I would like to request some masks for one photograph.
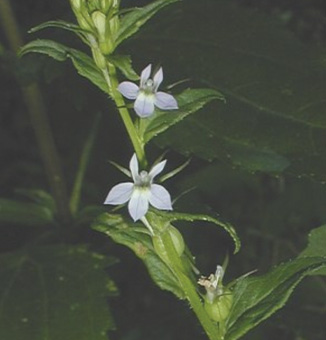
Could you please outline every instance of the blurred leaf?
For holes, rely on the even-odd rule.
[[[319,257],[308,257],[304,258],[299,258],[280,265],[265,275],[258,277],[247,277],[239,280],[234,289],[234,300],[229,319],[227,321],[226,328],[227,326],[226,340],[235,340],[240,338],[251,329],[252,329],[279,309],[284,306],[294,289],[301,280],[312,272],[326,266],[326,259]]]
[[[106,275],[104,269],[114,261],[91,252],[80,246],[71,247],[65,246],[49,246],[31,249],[27,251],[5,254],[0,257],[0,290],[1,294],[0,317],[0,338],[16,340],[40,340],[49,339],[72,340],[107,340],[107,331],[114,328],[114,323],[107,302],[107,296],[117,294],[115,285]]]
[[[43,206],[47,208],[53,212],[55,212],[56,206],[54,199],[50,194],[42,190],[38,189],[28,189],[18,188],[20,189],[15,189],[15,193],[19,194],[28,198],[41,206]]]
[[[160,10],[166,6],[180,0],[158,0],[148,5],[141,8],[136,8],[127,14],[122,18],[116,40],[116,47],[132,35],[136,33],[142,25],[143,25],[153,16]]]
[[[304,251],[300,254],[300,257],[309,257],[318,256],[325,257],[326,259],[326,225],[314,229],[310,232],[309,236],[308,245]],[[326,268],[324,268],[317,271],[313,272],[313,275],[326,275]]]
[[[45,54],[59,61],[65,61],[70,58],[79,74],[88,79],[99,88],[106,93],[108,92],[108,87],[103,75],[100,71],[96,66],[92,58],[86,54],[80,51],[73,49],[61,44],[51,40],[39,39],[31,42],[22,47],[20,51],[20,55],[22,56],[28,53],[38,53]]]
[[[181,299],[185,298],[184,293],[175,275],[170,269],[159,257],[154,250],[151,238],[148,234],[148,230],[140,224],[134,223],[122,217],[121,215],[105,213],[99,216],[97,220],[93,224],[93,228],[98,231],[104,233],[113,239],[116,243],[124,245],[131,249],[135,254],[138,257],[143,261],[147,268],[152,279],[161,289],[170,291],[171,292]]]
[[[137,80],[140,78],[139,77],[132,67],[132,62],[130,56],[122,55],[110,55],[108,58],[110,62],[116,66],[129,80]]]
[[[53,222],[54,218],[53,214],[53,210],[47,207],[40,204],[26,203],[13,200],[5,199],[0,199],[0,221],[9,223],[14,224],[21,224],[25,226],[42,226],[47,225]]]
[[[142,123],[145,130],[144,139],[146,143],[150,141],[153,137],[155,137],[166,130],[173,125],[181,121],[190,114],[194,113],[199,110],[205,105],[211,101],[217,99],[224,100],[223,95],[217,91],[209,89],[187,89],[182,93],[176,96],[175,96],[178,103],[179,109],[171,111],[171,112],[156,110],[156,114],[151,118],[147,119]]]
[[[234,2],[219,0],[214,1],[204,0],[199,2],[188,0],[180,5],[179,10],[160,17],[137,41],[128,45],[142,51],[142,55],[150,55],[152,60],[164,58],[165,65],[172,62],[181,79],[189,77],[195,82],[218,90],[225,95],[227,103],[222,105],[216,103],[200,114],[191,116],[159,137],[156,142],[164,148],[171,147],[187,155],[193,153],[201,158],[209,160],[218,159],[235,164],[251,171],[260,170],[271,172],[285,172],[299,176],[306,175],[326,182],[326,133],[325,90],[326,76],[325,49],[317,46],[303,44],[282,26],[281,22],[262,13],[235,5]],[[275,168],[271,166],[275,159],[278,164]],[[193,24],[200,21],[200,25]]]
[[[201,214],[192,214],[172,212],[167,212],[155,210],[155,214],[149,212],[149,217],[154,219],[158,217],[163,217],[166,221],[170,222],[179,221],[190,221],[188,222],[201,221],[211,223],[223,228],[232,238],[234,242],[235,246],[234,254],[240,250],[241,244],[240,240],[235,230],[232,225],[217,218],[214,218],[210,216]]]

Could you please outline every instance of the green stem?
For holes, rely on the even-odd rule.
[[[73,216],[77,213],[80,201],[81,192],[82,186],[86,171],[94,144],[97,131],[99,126],[101,114],[98,114],[95,119],[95,121],[83,148],[79,163],[79,165],[74,184],[70,200],[70,210]]]
[[[108,85],[111,92],[110,94],[114,100],[117,107],[126,129],[130,139],[132,143],[138,159],[140,163],[144,166],[146,166],[146,159],[145,155],[144,146],[140,139],[134,124],[130,116],[124,100],[120,93],[117,89],[118,85],[118,81],[117,79],[115,66],[110,64],[108,69],[102,70],[103,73]]]
[[[36,83],[32,83],[21,88],[25,103],[29,113],[32,125],[34,129],[38,145],[47,176],[56,204],[58,214],[61,219],[66,222],[70,221],[70,216],[67,191],[59,158],[48,119],[46,109],[40,89]],[[18,24],[8,0],[0,0],[0,16],[4,31],[12,50],[16,53],[23,44],[22,38],[20,34]]]
[[[223,340],[223,336],[220,333],[218,328],[212,321],[209,317],[205,310],[197,292],[193,284],[183,269],[184,267],[181,259],[177,253],[174,247],[173,242],[169,233],[165,232],[160,235],[162,243],[165,249],[169,262],[168,264],[178,279],[182,288],[185,293],[188,300],[193,310],[210,340]]]

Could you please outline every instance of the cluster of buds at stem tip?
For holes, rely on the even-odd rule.
[[[98,49],[101,54],[107,55],[113,52],[115,47],[115,40],[117,32],[119,28],[119,18],[118,13],[120,0],[70,0],[72,8],[79,24],[82,29],[88,32],[91,46],[94,54],[94,50]]]
[[[204,307],[206,311],[210,318],[216,322],[223,322],[229,316],[233,301],[233,294],[230,289],[223,286],[222,281],[224,274],[224,270],[222,266],[218,265],[215,274],[211,274],[208,278],[202,277],[198,280],[198,284],[205,287],[206,291],[206,294],[204,298]]]

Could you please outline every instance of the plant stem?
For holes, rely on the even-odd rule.
[[[48,119],[44,102],[39,87],[35,82],[21,88],[25,103],[27,107],[35,134],[49,184],[55,200],[58,214],[60,219],[66,222],[70,220],[69,204],[66,186],[64,180],[61,165]],[[18,24],[8,0],[0,0],[0,15],[3,28],[9,43],[12,50],[16,53],[23,44],[22,38],[20,34]]]
[[[142,166],[146,166],[147,161],[146,160],[144,149],[144,145],[141,141],[138,134],[134,124],[130,116],[124,100],[120,93],[117,89],[118,85],[118,82],[116,74],[116,70],[114,65],[109,64],[109,66],[106,70],[102,70],[105,78],[111,91],[111,95],[114,100],[117,107],[126,129],[135,151],[139,161]]]
[[[76,175],[74,184],[70,199],[70,210],[73,216],[77,213],[80,201],[81,192],[82,186],[86,171],[94,144],[100,121],[101,115],[99,114],[95,117],[95,121],[89,134],[88,138],[87,138],[83,148],[79,163],[78,170]]]
[[[183,269],[184,267],[181,259],[177,253],[174,247],[170,234],[166,232],[161,234],[161,241],[164,247],[169,260],[168,264],[178,279],[182,288],[185,293],[188,300],[193,310],[205,331],[207,335],[210,340],[223,340],[223,336],[220,333],[218,328],[211,320],[205,310],[197,292],[193,284],[186,273]]]

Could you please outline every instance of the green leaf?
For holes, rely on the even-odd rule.
[[[210,102],[216,99],[225,100],[222,94],[215,90],[207,89],[188,89],[180,94],[175,96],[178,103],[179,109],[174,111],[163,111],[157,110],[153,118],[146,119],[143,123],[144,135],[144,140],[147,144],[150,140],[182,120],[189,115],[201,109],[205,105]]]
[[[148,230],[140,224],[130,222],[120,215],[106,213],[99,216],[92,226],[94,229],[107,235],[113,239],[117,243],[128,247],[143,261],[147,268],[152,279],[160,288],[171,292],[181,299],[185,298],[184,293],[176,277],[169,267],[165,264],[155,252],[152,243],[151,238],[148,234]]]
[[[42,340],[49,339],[72,340],[107,340],[107,331],[114,328],[114,323],[108,305],[107,299],[109,295],[116,295],[117,291],[115,285],[106,275],[105,268],[113,262],[113,260],[88,251],[84,247],[78,246],[71,247],[65,246],[48,246],[7,254],[0,256],[0,292],[1,296],[0,313],[0,338],[18,340]]]
[[[59,61],[66,61],[69,57],[73,63],[79,74],[88,79],[99,88],[106,93],[108,93],[108,88],[107,84],[103,75],[100,71],[96,66],[92,58],[86,54],[80,51],[68,47],[59,43],[53,41],[51,40],[39,39],[31,42],[22,47],[19,54],[22,56],[28,53],[38,53],[45,54]]]
[[[323,226],[313,229],[309,234],[308,246],[306,248],[300,255],[300,257],[308,257],[319,256],[326,257],[326,225],[323,225]],[[313,271],[313,275],[326,275],[326,269],[324,268],[314,272]]]
[[[116,66],[129,80],[137,80],[140,78],[139,77],[132,67],[132,62],[130,56],[122,55],[110,55],[108,58],[110,62]]]
[[[65,30],[71,31],[75,33],[81,33],[84,31],[78,25],[68,22],[61,20],[55,20],[53,21],[48,21],[34,27],[29,30],[29,33],[33,33],[37,32],[46,28],[61,28]]]
[[[180,0],[158,0],[150,4],[141,8],[136,8],[130,12],[123,16],[117,36],[116,41],[116,47],[129,37],[137,32],[142,25],[143,25],[153,16],[160,10],[166,6]]]
[[[201,214],[192,214],[172,212],[167,212],[156,210],[155,209],[155,213],[149,212],[148,217],[154,219],[158,217],[163,217],[166,221],[170,222],[179,221],[187,221],[191,222],[198,221],[202,221],[212,223],[222,228],[229,233],[233,240],[235,244],[235,248],[234,253],[236,253],[240,250],[241,244],[240,240],[235,230],[231,224],[224,222],[217,218],[214,218],[210,216]]]
[[[156,21],[154,26],[140,35],[137,41],[128,43],[144,55],[150,54],[152,58],[161,60],[164,54],[164,65],[180,71],[173,76],[190,77],[194,81],[222,92],[226,98],[226,105],[213,104],[199,115],[192,115],[160,136],[154,141],[164,148],[170,147],[187,155],[192,153],[203,159],[210,160],[219,159],[252,171],[261,170],[273,173],[280,173],[284,172],[298,176],[308,176],[326,182],[326,132],[325,87],[326,79],[325,48],[311,44],[306,45],[297,38],[276,19],[259,12],[236,5],[234,1],[187,0],[181,3],[178,13],[172,12]],[[270,165],[276,159],[279,165],[275,168]],[[193,24],[203,17],[199,25]]]
[[[21,224],[25,226],[44,226],[49,224],[53,222],[54,218],[53,214],[53,210],[47,207],[40,204],[28,203],[13,200],[5,199],[0,199],[0,221],[13,224]]]
[[[276,311],[284,306],[294,289],[301,280],[312,272],[326,266],[326,258],[316,257],[308,257],[304,258],[299,258],[280,265],[265,275],[258,277],[247,277],[239,280],[234,289],[234,299],[229,318],[226,325],[227,330],[225,340],[235,340],[240,338],[250,330],[266,319]]]

